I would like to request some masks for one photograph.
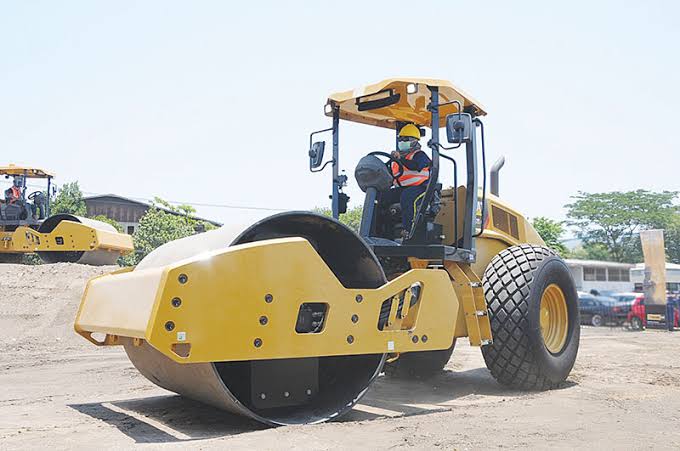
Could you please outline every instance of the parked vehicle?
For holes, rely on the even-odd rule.
[[[618,293],[613,296],[621,305],[622,310],[627,307],[626,321],[630,324],[631,329],[636,330],[642,330],[647,327],[646,311],[643,293],[629,292],[631,293]],[[674,311],[674,327],[680,327],[680,314],[677,308]]]
[[[623,305],[628,306],[628,312],[626,316],[626,320],[630,325],[631,329],[636,330],[642,330],[647,327],[646,320],[646,314],[644,300],[644,294],[632,292],[630,293],[619,293],[612,296],[616,299]]]
[[[579,292],[578,295],[580,310],[581,324],[589,324],[598,327],[608,324],[621,325],[625,319],[625,313],[623,313],[623,308],[616,299],[605,296],[596,296],[589,293]]]

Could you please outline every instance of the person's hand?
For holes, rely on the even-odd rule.
[[[398,151],[395,150],[391,152],[391,156],[396,160],[398,160],[400,157],[400,155]]]

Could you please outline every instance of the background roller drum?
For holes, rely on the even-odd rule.
[[[484,274],[483,285],[490,316],[493,335],[493,344],[482,348],[484,359],[492,375],[502,384],[518,388],[539,390],[555,388],[564,381],[573,367],[578,350],[580,327],[577,293],[569,270],[563,260],[546,247],[527,244],[508,248],[492,259]]]
[[[92,251],[50,251],[36,252],[44,263],[76,263],[93,265],[97,266],[106,265],[115,265],[120,254],[101,250],[96,250]],[[58,214],[48,218],[42,223],[38,229],[39,233],[50,233],[63,221],[70,221],[80,223],[98,229],[110,232],[118,232],[113,226],[104,222],[76,216],[69,214]]]

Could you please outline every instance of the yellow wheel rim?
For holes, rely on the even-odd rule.
[[[569,322],[566,299],[564,294],[560,287],[555,284],[551,284],[544,291],[541,299],[540,312],[540,325],[544,343],[548,351],[553,354],[559,353],[563,348],[566,342]]]

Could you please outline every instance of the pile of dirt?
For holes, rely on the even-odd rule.
[[[98,267],[68,263],[29,265],[0,264],[0,328],[3,332],[3,343],[12,347],[44,343],[61,343],[65,345],[87,343],[82,339],[73,332],[73,323],[85,285],[90,278],[112,271],[117,268],[112,266]]]

